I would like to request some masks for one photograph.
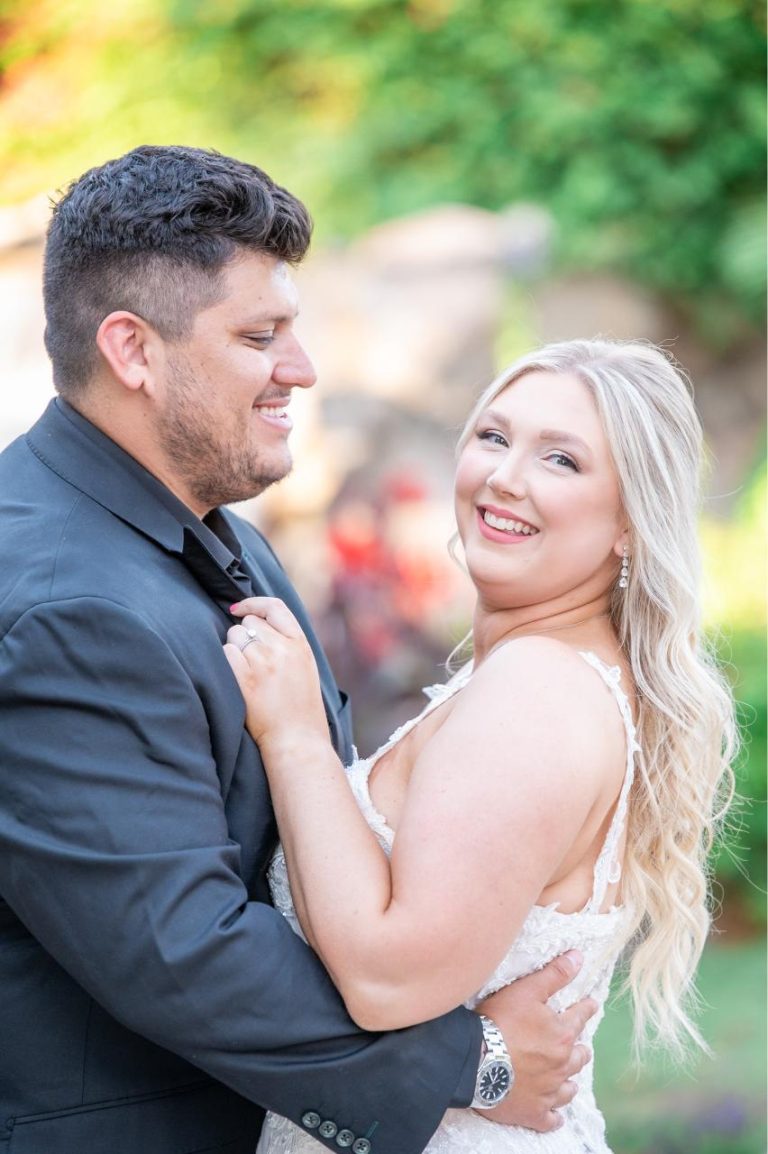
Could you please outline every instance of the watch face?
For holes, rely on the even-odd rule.
[[[511,1087],[510,1071],[507,1065],[503,1063],[492,1063],[486,1067],[481,1076],[478,1092],[480,1098],[489,1105],[497,1103],[504,1097]]]

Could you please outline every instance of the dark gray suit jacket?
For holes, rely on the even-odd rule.
[[[470,1100],[480,1043],[479,1021],[462,1009],[426,1025],[386,1035],[364,1034],[351,1022],[323,967],[269,904],[265,873],[277,835],[258,749],[244,730],[244,705],[222,650],[229,605],[248,589],[233,555],[242,547],[242,565],[255,590],[284,598],[303,623],[315,647],[331,730],[342,758],[350,753],[346,708],[293,589],[260,533],[229,513],[215,512],[210,532],[153,477],[60,399],[26,435],[0,454],[0,1154],[253,1154],[265,1106],[326,1135],[325,1146],[382,1154],[414,1154],[424,1146],[446,1107]]]

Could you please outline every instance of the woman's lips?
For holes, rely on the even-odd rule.
[[[479,530],[482,536],[489,540],[507,544],[518,543],[528,540],[537,534],[538,530],[528,522],[501,514],[486,507],[477,507],[477,515]]]

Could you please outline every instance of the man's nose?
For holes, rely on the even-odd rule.
[[[273,377],[276,383],[286,387],[293,387],[310,388],[316,383],[317,375],[313,363],[299,341],[294,337],[282,356],[275,365]]]

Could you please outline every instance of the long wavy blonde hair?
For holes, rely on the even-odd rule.
[[[459,452],[470,438],[481,412],[511,383],[533,370],[569,374],[583,382],[593,397],[609,443],[630,528],[628,588],[614,588],[610,610],[614,628],[632,669],[639,700],[638,741],[641,747],[629,807],[622,899],[633,915],[629,935],[633,945],[624,988],[631,993],[634,1009],[636,1055],[646,1042],[662,1044],[680,1058],[691,1043],[707,1048],[689,1013],[695,1005],[694,973],[708,934],[711,921],[707,865],[708,853],[733,791],[732,763],[738,744],[733,699],[702,634],[700,615],[700,561],[697,532],[704,440],[686,376],[666,353],[650,344],[599,339],[554,343],[520,358],[500,374],[478,399],[459,440]]]

